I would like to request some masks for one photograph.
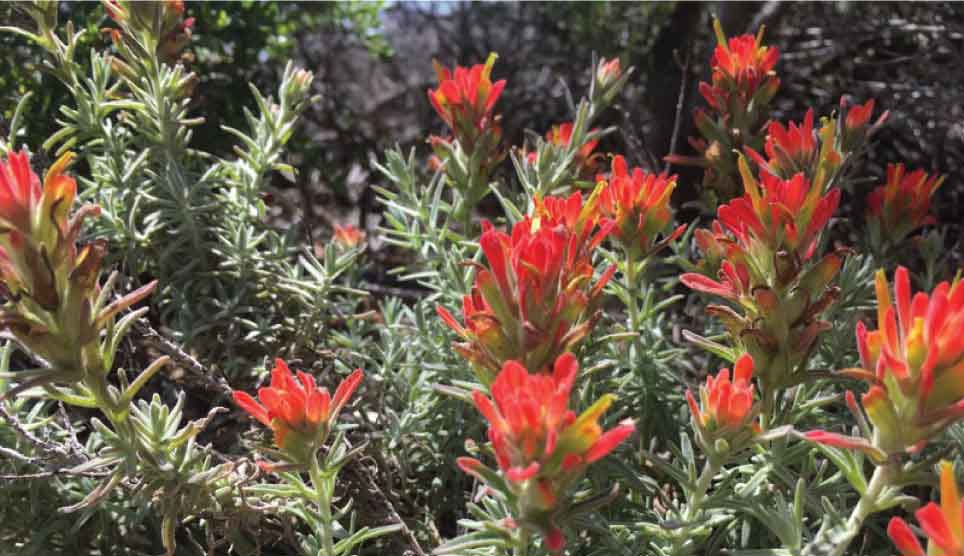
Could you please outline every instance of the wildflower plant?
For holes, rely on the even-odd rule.
[[[961,440],[964,298],[961,276],[927,258],[920,274],[902,265],[908,238],[936,221],[931,209],[943,178],[896,163],[867,197],[860,162],[888,112],[846,99],[827,117],[809,109],[799,123],[774,121],[770,107],[793,73],[776,74],[779,52],[758,34],[727,38],[716,20],[710,82],[700,84],[693,157],[671,155],[667,161],[702,167],[702,198],[716,217],[704,226],[681,221],[675,194],[681,179],[625,154],[604,152],[613,129],[600,123],[634,73],[616,58],[592,60],[583,97],[553,126],[514,145],[500,124],[513,84],[500,77],[496,53],[473,65],[435,66],[437,81],[423,98],[445,128],[405,154],[397,147],[380,157],[374,190],[383,209],[377,229],[335,224],[327,243],[305,242],[296,222],[282,230],[268,195],[272,173],[297,177],[284,152],[312,98],[314,75],[288,64],[272,97],[253,88],[246,129],[222,128],[237,143],[232,153],[202,153],[191,144],[192,130],[206,124],[191,100],[205,80],[189,71],[196,22],[183,2],[104,1],[103,43],[90,47],[51,2],[27,3],[30,28],[4,28],[36,43],[49,74],[69,93],[55,132],[31,158],[17,140],[33,109],[27,94],[0,144],[0,378],[0,471],[7,508],[25,503],[58,533],[12,534],[11,546],[33,553],[100,551],[146,539],[143,552],[256,554],[276,550],[323,556],[382,554],[501,556],[625,554],[830,555],[891,550],[880,516],[918,508],[924,488],[940,482],[941,499],[914,512],[933,554],[960,551],[960,497],[949,461]],[[925,555],[918,532],[895,516],[886,531],[904,555]],[[40,506],[79,517],[70,529]],[[943,234],[916,241],[938,252]],[[846,212],[865,198],[863,219]],[[382,274],[377,264],[403,261]]]

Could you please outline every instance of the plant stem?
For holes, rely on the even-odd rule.
[[[322,543],[325,556],[334,556],[333,523],[331,508],[333,484],[323,473],[317,457],[317,453],[313,453],[309,462],[309,473],[312,484],[315,490],[315,500],[317,504],[321,523],[321,531]]]
[[[626,265],[624,274],[626,281],[626,287],[628,298],[628,302],[627,307],[629,316],[629,320],[628,324],[630,332],[638,332],[640,325],[640,319],[638,302],[639,292],[640,291],[639,284],[638,266],[635,254],[631,249],[626,249],[626,256],[625,261]]]
[[[866,518],[879,511],[878,504],[881,493],[891,480],[891,467],[886,464],[876,468],[864,493],[848,519],[846,532],[843,536],[834,538],[834,545],[831,551],[827,552],[827,556],[843,556],[852,541],[859,533]]]
[[[528,556],[529,548],[529,532],[524,528],[520,528],[519,532],[518,541],[513,550],[513,556]]]

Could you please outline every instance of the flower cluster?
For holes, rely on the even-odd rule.
[[[856,335],[862,368],[847,370],[848,375],[868,381],[870,388],[861,400],[873,429],[872,440],[848,437],[815,431],[809,435],[810,439],[836,445],[863,449],[876,454],[892,454],[917,451],[949,425],[964,416],[964,381],[960,380],[964,366],[964,336],[960,333],[964,325],[964,280],[940,283],[930,295],[920,292],[912,295],[909,273],[905,267],[899,267],[895,274],[893,299],[883,270],[878,272],[876,283],[878,306],[878,330],[869,332],[862,322],[857,324]]]
[[[874,189],[867,197],[867,221],[872,239],[894,243],[898,243],[919,227],[935,223],[935,219],[930,213],[930,201],[934,193],[942,184],[944,177],[932,176],[920,169],[907,173],[903,164],[888,164],[886,183]]]
[[[442,66],[436,60],[434,64],[438,80],[438,88],[427,92],[430,102],[438,114],[453,133],[455,138],[468,151],[472,151],[478,142],[486,137],[491,137],[493,146],[497,144],[501,136],[498,116],[493,115],[493,110],[506,84],[505,80],[491,82],[491,72],[497,57],[496,53],[491,53],[484,65],[478,64],[468,68],[457,66],[451,70]]]
[[[258,401],[244,391],[234,391],[233,396],[236,404],[273,431],[275,444],[296,463],[304,463],[313,451],[324,444],[338,415],[360,383],[363,377],[362,369],[357,369],[340,383],[332,397],[326,388],[317,387],[313,376],[303,372],[297,372],[297,380],[283,360],[277,359],[271,374],[270,386],[258,389]]]
[[[700,445],[706,453],[720,455],[720,439],[726,442],[725,450],[737,451],[762,430],[758,422],[753,422],[756,415],[754,408],[754,387],[751,381],[753,372],[753,358],[748,354],[744,354],[735,363],[731,380],[730,369],[724,367],[715,377],[709,376],[699,390],[699,402],[689,389],[686,394]]]
[[[953,464],[944,460],[940,466],[940,491],[941,505],[931,502],[914,513],[930,542],[926,553],[907,523],[899,517],[893,517],[888,524],[887,532],[902,556],[953,556],[964,554],[964,500],[961,499],[954,475]]]
[[[106,247],[103,239],[78,247],[77,242],[85,217],[100,215],[100,207],[86,205],[70,216],[77,189],[76,181],[63,173],[75,156],[69,152],[56,161],[47,172],[42,183],[31,169],[27,152],[12,152],[0,164],[0,285],[7,300],[0,312],[3,327],[23,346],[47,362],[51,369],[37,375],[35,380],[22,383],[22,387],[53,382],[75,382],[83,378],[84,370],[97,366],[96,361],[80,360],[93,357],[99,351],[84,348],[97,345],[102,331],[112,324],[114,315],[146,297],[154,288],[155,282],[110,303],[105,303],[98,280]]]
[[[661,248],[682,234],[686,226],[682,224],[661,240],[657,241],[659,234],[665,232],[672,220],[673,214],[669,202],[676,185],[676,176],[647,174],[640,168],[629,170],[623,157],[618,155],[613,158],[611,172],[607,181],[602,175],[596,180],[605,183],[599,197],[599,214],[613,222],[613,234],[632,260],[640,260]]]
[[[479,267],[471,293],[463,298],[464,327],[442,306],[437,307],[440,317],[466,341],[455,345],[455,349],[472,363],[480,380],[487,385],[506,361],[517,360],[532,372],[539,372],[561,354],[569,350],[586,336],[597,318],[597,306],[603,288],[616,270],[611,266],[594,284],[591,254],[611,230],[612,225],[598,225],[592,200],[584,202],[578,191],[567,198],[548,197],[538,201],[535,213],[515,224],[510,235],[496,229],[485,221],[480,242],[487,264]]]
[[[634,432],[635,426],[632,421],[624,421],[614,428],[604,432],[598,421],[616,398],[606,394],[578,416],[569,408],[571,392],[579,369],[574,355],[566,353],[556,359],[551,373],[530,373],[517,361],[506,362],[491,385],[491,398],[478,391],[473,392],[474,404],[489,423],[488,434],[501,475],[474,458],[464,457],[458,460],[459,467],[485,483],[490,488],[502,492],[513,502],[516,521],[535,528],[543,534],[546,546],[554,553],[563,549],[564,538],[559,526],[560,516],[574,513],[568,491],[585,472],[586,467],[607,455]]]
[[[846,186],[842,181],[846,161],[865,143],[886,119],[888,114],[884,113],[873,126],[867,126],[875,104],[872,99],[866,103],[849,108],[845,99],[841,99],[841,110],[847,112],[843,118],[831,117],[822,118],[820,127],[815,131],[813,109],[808,109],[802,123],[790,123],[785,126],[778,122],[769,122],[764,149],[765,157],[749,146],[743,149],[760,169],[785,179],[801,173],[817,188],[822,191]]]
[[[739,162],[746,194],[718,208],[718,223],[696,235],[698,245],[707,253],[702,273],[685,273],[680,280],[692,289],[724,298],[732,305],[710,305],[706,311],[722,319],[736,347],[749,352],[756,364],[764,391],[789,386],[799,378],[796,373],[809,354],[818,333],[829,326],[817,317],[837,299],[838,289],[830,286],[842,263],[842,252],[832,253],[812,263],[822,233],[839,202],[840,192],[834,189],[824,194],[801,173],[784,180],[761,169],[759,182],[752,174],[742,155]],[[715,272],[719,280],[709,277]]]
[[[718,20],[714,20],[714,28],[718,42],[711,60],[712,76],[711,83],[700,82],[699,91],[707,103],[709,112],[699,107],[694,112],[694,123],[703,138],[690,138],[690,145],[702,155],[698,158],[676,155],[666,157],[669,162],[704,167],[703,186],[716,194],[719,200],[725,201],[738,194],[740,187],[735,152],[742,152],[745,147],[759,149],[763,142],[763,129],[769,117],[769,104],[779,89],[780,81],[774,71],[779,55],[778,49],[762,44],[763,28],[755,35],[744,35],[727,39]]]

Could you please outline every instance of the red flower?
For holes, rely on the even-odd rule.
[[[719,21],[713,20],[718,42],[711,59],[712,75],[712,85],[702,82],[699,88],[700,92],[710,106],[719,111],[726,111],[734,101],[746,106],[756,95],[758,91],[762,91],[765,99],[758,99],[768,102],[779,86],[779,79],[772,73],[779,58],[779,52],[775,47],[762,46],[762,27],[757,36],[747,34],[727,39],[723,33]]]
[[[960,497],[953,470],[953,464],[944,460],[941,464],[940,486],[941,494],[941,505],[931,502],[914,513],[922,529],[929,539],[929,544],[926,556],[957,556],[964,553],[964,501]],[[887,531],[902,556],[925,556],[925,551],[907,523],[899,517],[893,517],[889,523]]]
[[[918,227],[934,224],[937,220],[929,213],[931,198],[943,182],[944,176],[931,176],[919,169],[906,174],[904,164],[888,164],[886,183],[874,189],[867,197],[867,217],[870,224],[877,227],[877,232],[897,243]]]
[[[434,62],[439,84],[437,89],[428,91],[429,100],[441,118],[453,131],[457,139],[465,146],[466,150],[471,150],[478,136],[492,129],[496,129],[496,120],[492,115],[492,111],[507,82],[503,80],[492,83],[490,75],[497,56],[492,52],[484,65],[478,64],[468,68],[457,66],[452,70],[441,66],[438,62]]]
[[[256,419],[272,429],[277,446],[294,454],[319,447],[324,441],[334,421],[363,378],[363,370],[357,369],[340,383],[333,398],[326,388],[317,388],[313,376],[299,371],[296,380],[284,360],[276,359],[269,387],[260,388],[258,392],[260,403],[244,391],[234,391],[233,395],[236,403]]]
[[[583,203],[581,194],[576,193],[566,199],[550,197],[537,201],[536,214],[515,224],[510,237],[484,221],[480,243],[488,266],[479,267],[472,292],[463,299],[464,326],[460,325],[450,313],[440,306],[438,312],[445,322],[467,341],[454,345],[457,351],[472,362],[481,380],[487,384],[507,360],[518,360],[534,373],[541,370],[587,335],[596,318],[596,307],[603,288],[615,270],[615,266],[608,269],[595,284],[591,284],[594,271],[591,260],[591,252],[604,238],[610,227],[603,226],[597,231],[592,205]]]
[[[555,525],[553,511],[560,507],[559,501],[583,473],[587,466],[606,456],[633,433],[635,427],[632,421],[624,421],[605,433],[597,421],[616,398],[607,394],[578,416],[569,408],[570,395],[578,372],[578,365],[574,356],[567,352],[556,359],[552,374],[531,374],[517,361],[508,361],[491,385],[492,398],[478,391],[472,393],[475,405],[489,423],[488,435],[493,447],[498,465],[508,483],[493,481],[491,470],[474,458],[459,458],[459,467],[493,486],[500,484],[514,492],[520,505],[515,521],[536,523],[557,551],[564,545],[561,533]]]
[[[664,246],[684,232],[685,225],[679,226],[661,241],[657,243],[657,236],[666,230],[672,220],[673,214],[669,202],[672,193],[676,185],[676,176],[648,174],[640,168],[635,168],[630,172],[623,157],[618,155],[613,158],[611,174],[600,195],[599,206],[600,213],[613,221],[615,234],[622,245],[633,252],[636,257],[644,257]],[[596,181],[604,181],[600,176]]]
[[[874,99],[870,99],[863,105],[858,104],[850,108],[845,119],[845,126],[847,130],[856,130],[864,127],[869,123],[875,104]]]
[[[359,245],[365,239],[365,233],[360,230],[352,224],[343,226],[334,224],[333,238],[338,245],[345,248],[353,248]]]
[[[730,376],[730,369],[722,368],[716,377],[708,376],[705,385],[700,388],[700,405],[696,400],[691,391],[687,389],[687,399],[693,416],[701,427],[710,430],[722,428],[738,428],[745,425],[753,404],[754,388],[751,382],[753,370],[753,358],[748,354],[743,354],[734,365],[732,382]]]
[[[899,266],[895,274],[894,299],[891,298],[885,274],[882,270],[877,273],[878,331],[868,331],[863,323],[858,323],[856,333],[862,369],[857,375],[871,383],[871,387],[861,400],[871,422],[876,429],[880,448],[887,452],[921,449],[928,439],[964,415],[964,333],[964,281],[944,282],[938,285],[930,295],[920,292],[912,295],[908,270]]]
[[[746,194],[717,209],[719,221],[738,239],[745,249],[752,251],[762,248],[773,254],[784,250],[793,254],[802,261],[808,260],[814,252],[821,233],[839,204],[840,190],[833,189],[823,196],[800,172],[786,181],[761,170],[761,182],[757,182],[747,167],[745,159],[740,158],[740,166]]]

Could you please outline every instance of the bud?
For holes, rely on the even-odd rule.
[[[756,420],[757,412],[754,408],[754,389],[752,379],[754,360],[749,354],[744,354],[735,363],[731,380],[730,369],[723,367],[715,377],[708,375],[705,385],[700,386],[699,403],[691,391],[687,389],[686,396],[699,443],[707,453],[722,456],[743,449],[761,429],[759,424]]]
[[[930,212],[931,198],[944,181],[944,176],[929,175],[921,169],[906,173],[904,164],[888,164],[886,183],[874,189],[867,197],[867,208],[866,217],[872,236],[892,245],[899,243],[917,228],[936,223],[936,219]]]

